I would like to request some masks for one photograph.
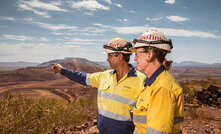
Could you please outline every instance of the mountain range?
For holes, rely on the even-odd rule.
[[[106,69],[105,67],[98,64],[90,61],[86,59],[80,58],[64,58],[66,59],[62,59],[54,60],[42,63],[35,66],[29,67],[24,68],[24,66],[22,66],[23,68],[18,69],[14,70],[0,71],[0,83],[3,82],[13,82],[32,81],[41,81],[54,80],[62,78],[62,76],[60,75],[54,75],[53,71],[51,71],[51,64],[54,63],[58,63],[62,65],[63,67],[77,71],[80,71],[90,73],[95,72],[102,71]],[[17,64],[15,63],[11,64],[7,64],[10,65],[16,66]],[[25,63],[22,65],[30,65]],[[20,65],[21,64],[20,62],[18,63]],[[34,64],[29,64],[32,65]]]
[[[210,64],[197,62],[191,61],[185,61],[178,63],[179,62],[174,62],[173,65],[175,67],[221,67],[221,63],[216,63]]]
[[[221,67],[221,63],[212,63],[214,64],[203,63],[191,61],[185,61],[181,62],[177,63],[179,62],[173,62],[172,65],[174,67],[212,67],[219,68]],[[105,66],[109,66],[109,63],[107,62],[103,62],[95,61],[95,63]],[[136,62],[134,62],[130,64],[133,64],[131,65],[137,66]]]
[[[0,62],[0,71],[15,70],[21,68],[23,68],[32,66],[36,66],[40,63],[32,62],[26,62],[20,61],[18,62]]]
[[[28,62],[21,62],[23,61],[17,62],[0,62],[0,71],[5,71],[14,70],[27,67],[51,67],[49,66],[53,63],[57,63],[65,65],[65,66],[73,69],[74,70],[78,69],[79,68],[84,67],[84,65],[91,66],[98,68],[105,69],[109,68],[109,63],[107,62],[94,61],[90,61],[86,59],[82,58],[76,58],[68,57],[68,58],[52,60],[47,62],[42,63]],[[221,67],[221,63],[212,63],[214,64],[203,63],[191,61],[185,61],[181,62],[175,62],[171,65],[174,67],[212,67],[219,68]],[[136,66],[136,62],[134,62],[130,64],[132,64],[135,66]],[[69,63],[79,63],[75,65]],[[93,69],[92,72],[94,71]]]
[[[51,70],[51,64],[54,63],[58,63],[62,65],[64,67],[72,70],[90,73],[103,71],[109,69],[109,63],[107,62],[93,62],[83,58],[66,58],[62,59],[59,59],[53,60],[39,64],[33,63],[20,62],[16,63],[0,63],[0,83],[14,82],[33,81],[39,81],[58,80],[64,78],[62,75],[55,75]],[[188,62],[184,62],[178,63],[174,62],[172,68],[169,70],[173,76],[174,75],[178,80],[191,80],[193,79],[198,80],[203,79],[207,77],[210,77],[218,80],[221,81],[221,63],[209,64],[190,61],[186,61]],[[1,65],[8,66],[7,71],[1,71]],[[15,67],[22,67],[14,70],[10,70],[10,66]],[[134,61],[133,65],[136,66],[136,64]],[[32,65],[31,67],[27,65]]]

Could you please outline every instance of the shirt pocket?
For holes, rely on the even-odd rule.
[[[147,101],[146,102],[144,98],[139,98],[135,108],[139,109],[141,111],[147,111],[148,110],[148,106]]]
[[[140,110],[141,111],[148,111],[149,101],[151,92],[149,89],[149,92],[146,88],[146,90],[143,90],[140,95],[137,102],[136,108]]]
[[[105,79],[100,80],[100,84],[99,85],[98,90],[103,91],[108,90],[110,87],[110,82],[109,78],[105,78]]]

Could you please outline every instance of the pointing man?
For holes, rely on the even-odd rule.
[[[97,99],[98,109],[97,123],[100,134],[132,134],[134,130],[134,125],[132,121],[132,111],[136,103],[138,97],[138,93],[142,90],[143,86],[143,82],[146,77],[144,74],[138,71],[130,64],[128,64],[132,52],[128,49],[132,47],[132,44],[125,39],[120,37],[117,37],[110,40],[107,45],[103,45],[108,55],[107,61],[108,61],[112,70],[108,70],[103,72],[98,72],[90,74],[83,72],[72,71],[62,67],[60,64],[52,64],[52,70],[56,73],[60,73],[65,76],[74,81],[86,86],[90,86],[94,87],[98,89]]]

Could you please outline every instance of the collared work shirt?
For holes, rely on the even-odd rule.
[[[136,105],[133,114],[134,114],[133,119],[135,126],[135,130],[134,134],[163,134],[172,133],[177,134],[180,130],[180,125],[182,124],[183,120],[183,116],[184,100],[183,96],[182,89],[180,86],[169,72],[165,70],[163,66],[161,66],[150,78],[145,80],[144,82],[146,85],[144,89],[140,94]]]
[[[132,121],[132,111],[137,101],[139,92],[143,89],[144,85],[143,81],[144,81],[146,77],[143,73],[137,71],[133,66],[130,71],[122,78],[117,82],[117,76],[115,70],[108,70],[103,72],[99,72],[90,74],[82,73],[83,72],[69,71],[64,68],[61,70],[61,74],[65,75],[69,78],[84,85],[90,86],[94,87],[98,89],[97,101],[98,105],[98,116],[97,121],[99,132],[101,134],[132,134],[134,130],[134,125]]]

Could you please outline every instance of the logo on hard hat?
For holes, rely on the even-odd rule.
[[[135,44],[133,48],[130,48],[131,51],[135,52],[136,48],[143,47],[153,47],[165,50],[169,53],[170,53],[172,48],[173,48],[172,42],[171,40],[166,38],[164,34],[160,32],[151,30],[152,31],[147,31],[142,34],[138,39],[134,39],[133,42]]]
[[[115,37],[111,39],[108,43],[109,44],[107,44],[102,47],[106,49],[104,50],[108,53],[117,53],[115,52],[120,53],[131,54],[132,52],[128,49],[132,47],[132,44],[125,39],[126,38],[119,37]]]
[[[166,38],[152,35],[143,36],[143,35],[139,37],[139,40],[166,40]]]
[[[119,43],[109,43],[108,45],[112,47],[121,47],[125,46],[125,44]]]

